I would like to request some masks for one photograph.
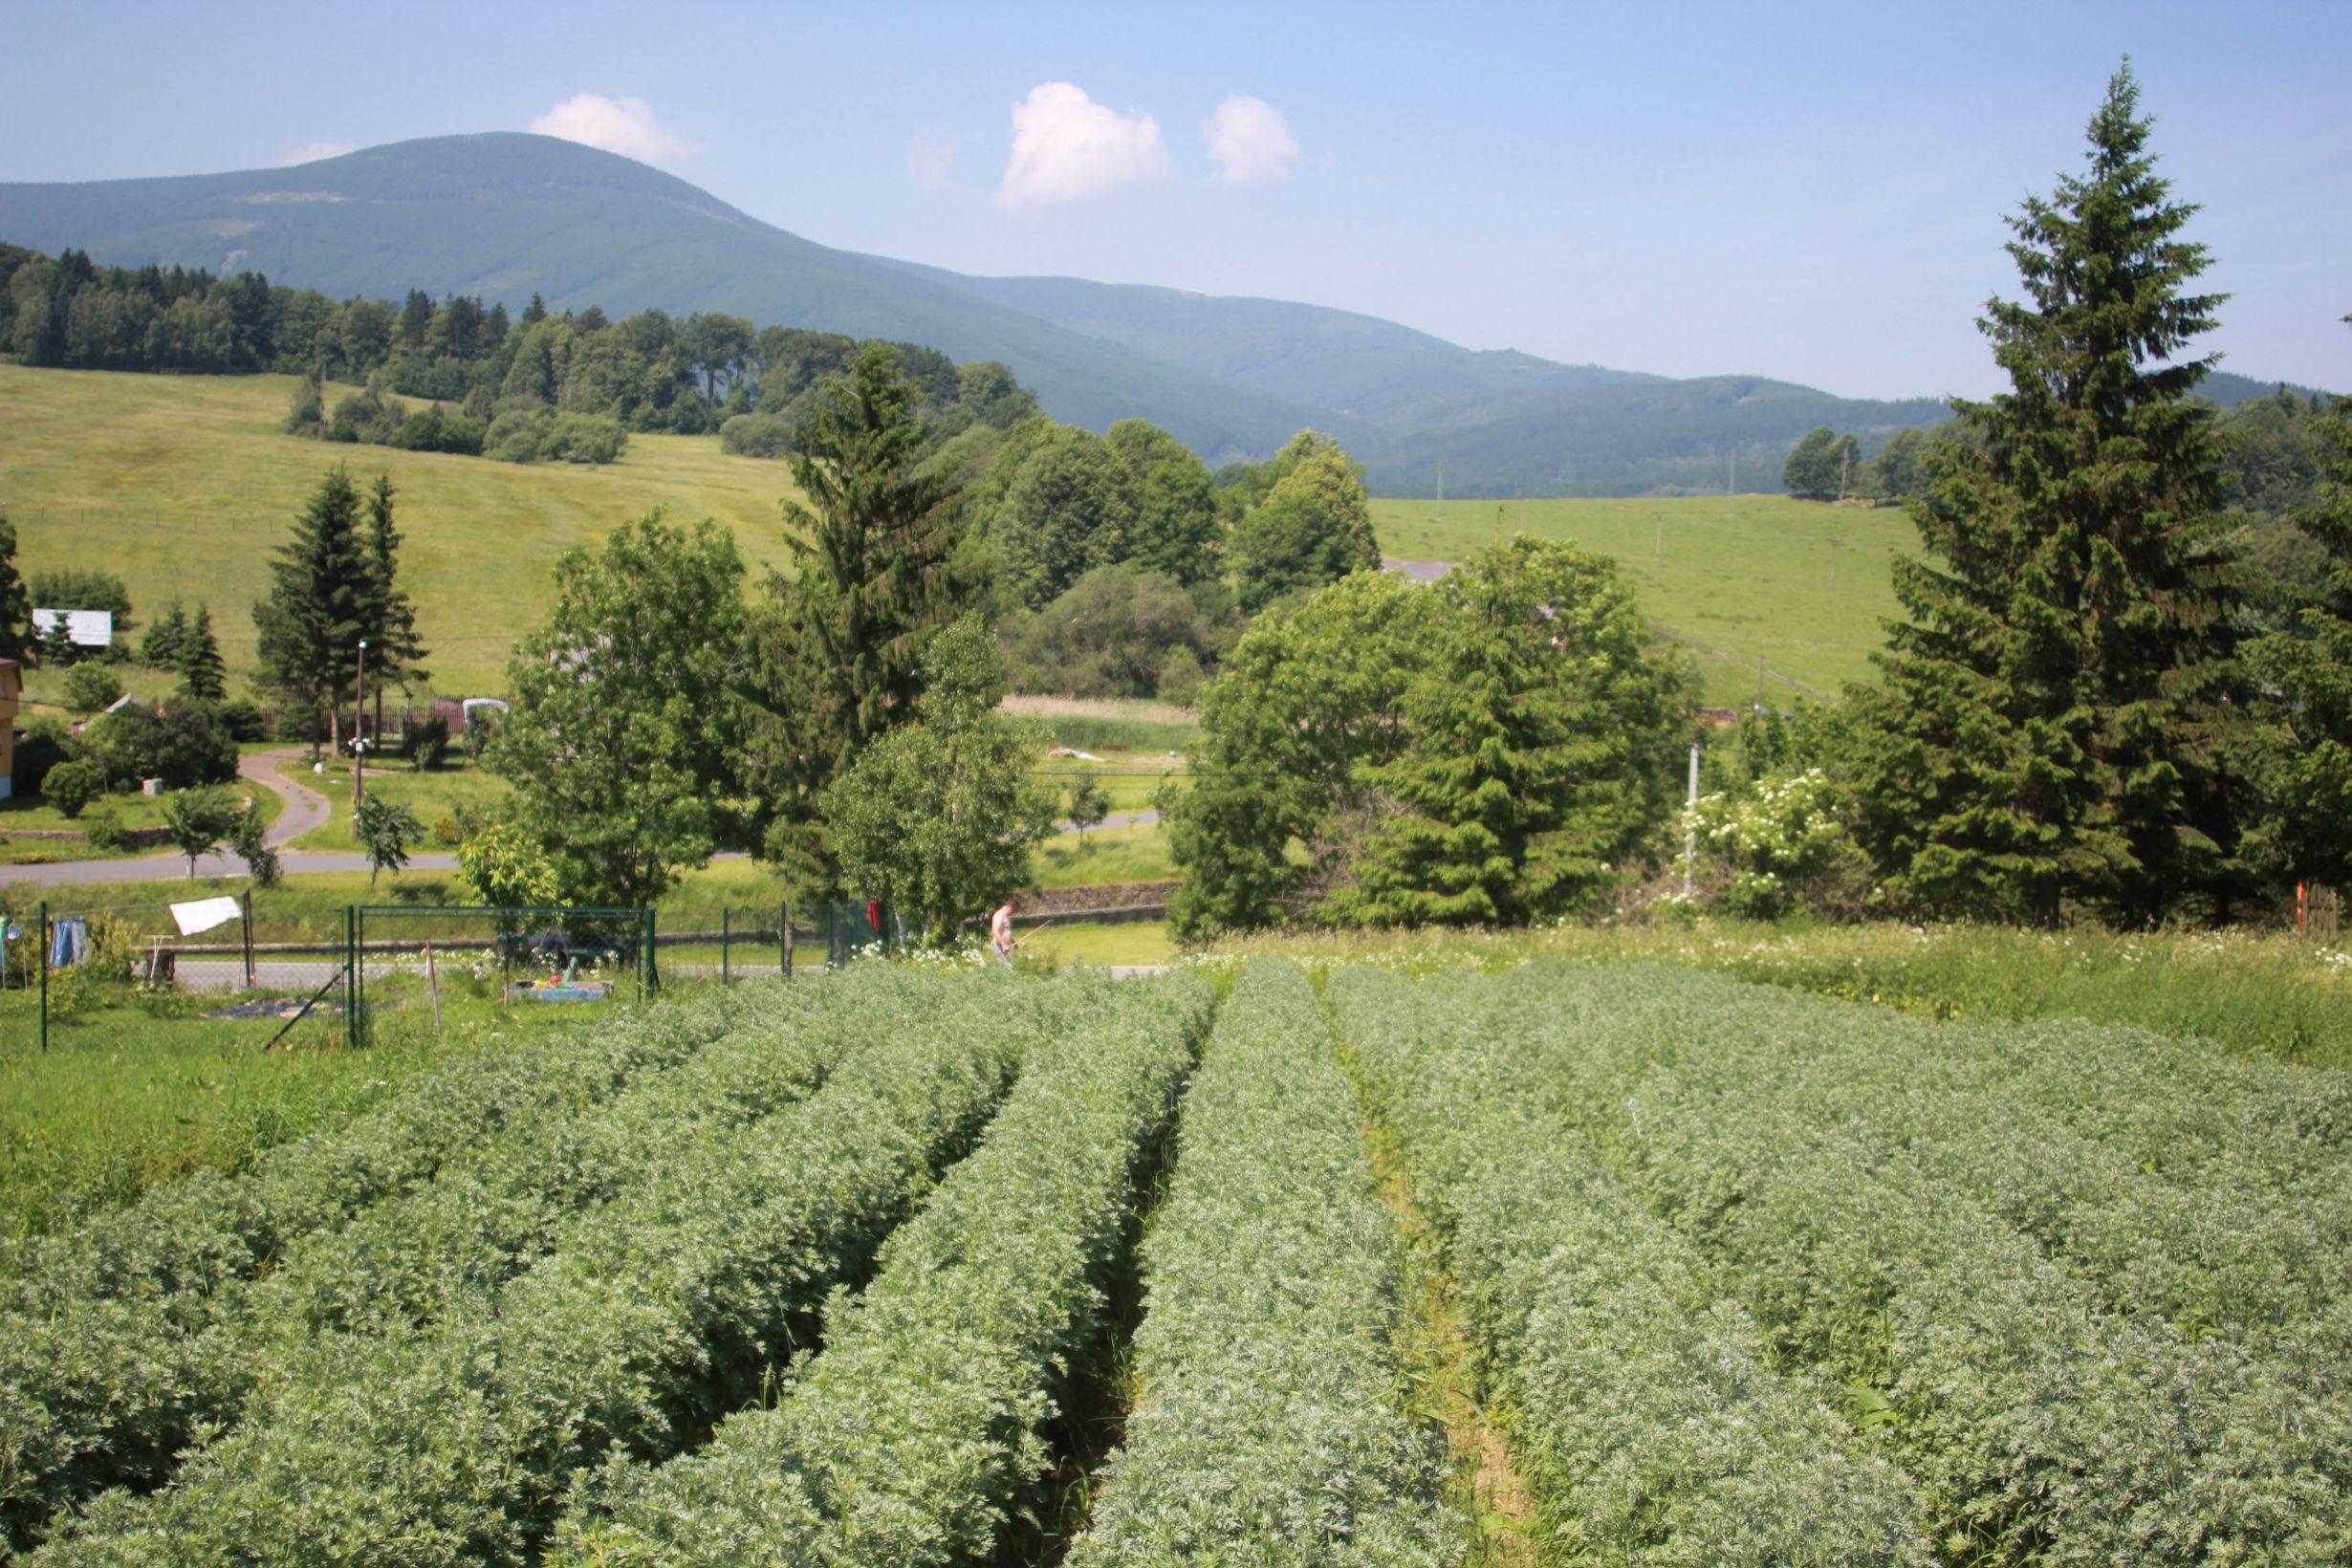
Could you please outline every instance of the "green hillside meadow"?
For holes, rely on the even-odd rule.
[[[1695,655],[1710,703],[1725,705],[1754,700],[1761,657],[1766,699],[1782,700],[1796,694],[1833,695],[1843,683],[1871,674],[1870,654],[1884,644],[1883,621],[1897,613],[1887,565],[1892,555],[1918,548],[1917,533],[1901,509],[1803,502],[1778,494],[1718,497],[1469,501],[1375,500],[1372,511],[1383,551],[1392,557],[1455,560],[1514,533],[1566,539],[1620,561],[1653,621]]]
[[[792,487],[782,464],[722,454],[715,438],[632,434],[621,461],[607,468],[512,465],[469,457],[315,442],[279,433],[294,382],[291,377],[169,377],[145,374],[39,370],[0,363],[0,500],[19,531],[19,566],[27,575],[45,566],[98,568],[122,575],[142,621],[174,597],[209,604],[231,669],[250,669],[255,649],[250,606],[266,593],[269,557],[326,468],[340,460],[363,477],[385,471],[397,489],[403,578],[417,605],[435,689],[451,695],[502,689],[512,642],[547,611],[555,560],[659,505],[678,518],[712,517],[731,528],[750,560],[770,563],[784,556],[778,504]]]
[[[327,466],[343,460],[359,475],[388,472],[399,490],[404,569],[429,648],[434,688],[449,695],[499,690],[512,641],[545,613],[556,557],[659,505],[680,519],[712,517],[730,528],[755,566],[783,559],[778,506],[791,488],[782,464],[722,454],[715,438],[634,434],[621,461],[606,468],[511,465],[460,456],[315,443],[278,433],[294,381],[275,376],[221,378],[29,369],[0,362],[0,499],[18,528],[20,567],[94,567],[122,574],[142,620],[173,598],[210,603],[231,668],[250,668],[254,649],[250,607],[266,590],[268,556]],[[1515,530],[1570,539],[1622,560],[1660,627],[1697,653],[1711,703],[1753,699],[1762,656],[1767,692],[1827,691],[1862,673],[1892,606],[1886,557],[1915,539],[1899,511],[1746,497],[1373,503],[1383,549],[1393,556],[1452,560]]]

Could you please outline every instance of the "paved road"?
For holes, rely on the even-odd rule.
[[[280,764],[299,764],[302,751],[251,753],[240,759],[239,775],[277,793],[285,806],[268,835],[269,843],[280,849],[281,871],[289,875],[368,871],[368,860],[360,853],[289,849],[282,847],[325,823],[334,802],[283,769]],[[189,870],[185,857],[173,853],[130,858],[0,866],[0,885],[80,886],[185,878]],[[232,879],[248,873],[243,860],[225,852],[198,859],[197,876]],[[458,864],[453,853],[436,852],[412,855],[408,863],[411,870],[454,870]],[[1157,822],[1160,813],[1144,810],[1110,814],[1100,826],[1104,829]],[[749,859],[742,852],[726,852],[713,857],[722,862]],[[1061,831],[1073,831],[1073,824],[1061,822]]]

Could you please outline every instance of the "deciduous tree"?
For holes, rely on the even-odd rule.
[[[931,641],[924,662],[925,687],[915,723],[899,728],[865,749],[825,795],[823,830],[846,888],[894,907],[934,945],[949,941],[962,919],[983,911],[1029,881],[1032,847],[1053,831],[1056,800],[1032,775],[1045,742],[1031,725],[994,712],[1003,692],[1001,663],[993,641],[977,616],[967,616]]]
[[[740,718],[730,691],[743,642],[742,564],[730,534],[708,521],[683,531],[654,514],[616,531],[599,553],[573,550],[555,566],[556,603],[548,621],[520,641],[509,668],[512,708],[490,744],[490,766],[514,782],[516,821],[550,853],[568,898],[576,902],[643,905],[657,900],[680,871],[706,863],[726,825],[728,803],[739,794]]]

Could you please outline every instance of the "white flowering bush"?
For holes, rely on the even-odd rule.
[[[977,1148],[883,1249],[873,1284],[827,1309],[823,1346],[775,1405],[741,1412],[722,1423],[707,1449],[657,1468],[622,1459],[592,1477],[560,1528],[550,1560],[599,1564],[735,1564],[746,1560],[900,1568],[986,1561],[1051,1460],[1043,1427],[1063,1399],[1063,1383],[1099,1333],[1103,1285],[1123,1245],[1142,1152],[1165,1124],[1211,1013],[1211,991],[1196,977],[1119,985],[1099,977],[1056,981],[1035,1021],[1048,1038]]]
[[[1400,1315],[1396,1240],[1385,1208],[1374,1197],[1353,1093],[1333,1057],[1327,1027],[1306,976],[1293,965],[1259,961],[1241,973],[1186,1102],[1175,1176],[1143,1252],[1149,1302],[1133,1349],[1143,1396],[1099,1487],[1093,1522],[1067,1557],[1073,1568],[1245,1561],[1258,1568],[1431,1568],[1463,1560],[1463,1524],[1439,1503],[1442,1463],[1431,1434],[1403,1412],[1396,1370],[1384,1347]]]
[[[553,1520],[573,1474],[619,1449],[657,1458],[696,1440],[721,1412],[754,1396],[777,1361],[812,1334],[826,1294],[864,1271],[875,1250],[984,1125],[1033,1037],[1032,990],[1008,979],[927,976],[906,970],[875,1000],[895,1025],[844,1061],[809,1099],[750,1122],[659,1139],[652,1174],[567,1220],[544,1257],[493,1289],[452,1291],[433,1320],[309,1336],[272,1365],[248,1402],[243,1424],[193,1452],[170,1485],[144,1496],[109,1492],[42,1550],[57,1563],[364,1561],[388,1565],[527,1559]]]
[[[1334,1009],[1368,1077],[1381,1117],[1399,1136],[1417,1200],[1435,1224],[1475,1338],[1481,1371],[1510,1432],[1516,1461],[1542,1507],[1540,1545],[1560,1561],[1706,1565],[1809,1562],[1925,1566],[1932,1561],[1912,1484],[1884,1460],[1854,1454],[1846,1425],[1808,1382],[1779,1375],[1770,1344],[1749,1314],[1721,1298],[1717,1278],[1701,1255],[1659,1218],[1573,1127],[1487,1067],[1492,1028],[1526,1022],[1479,1004],[1480,986],[1419,987],[1388,975],[1341,970],[1330,983]]]
[[[1803,907],[1828,912],[1851,903],[1861,886],[1865,863],[1838,814],[1834,784],[1823,771],[1816,770],[1761,780],[1751,792],[1703,795],[1685,815],[1685,828],[1695,827],[1697,842],[1714,863],[1720,889],[1715,900],[1725,912],[1744,918],[1773,920]]]

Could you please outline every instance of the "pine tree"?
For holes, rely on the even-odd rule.
[[[2188,399],[2212,361],[2175,357],[2212,323],[2221,296],[2185,292],[2206,266],[2205,248],[2179,237],[2196,207],[2174,202],[2155,167],[2127,63],[2088,128],[2089,166],[2011,220],[2025,301],[1993,300],[1981,324],[2013,388],[1988,402],[1955,403],[1967,442],[1933,445],[1930,495],[1912,509],[1928,556],[1897,562],[1894,587],[1908,616],[1893,626],[1881,686],[1864,697],[1861,833],[1898,904],[2051,926],[2080,905],[2123,926],[2145,926],[2189,907],[2221,915],[2240,878],[2215,730],[2228,651],[2222,614],[2217,448],[2210,408]]]
[[[825,390],[793,468],[808,505],[788,501],[783,510],[797,577],[774,584],[773,602],[753,638],[762,666],[743,693],[773,722],[762,725],[754,774],[775,818],[766,835],[765,849],[804,888],[830,886],[835,869],[817,830],[822,793],[872,740],[909,720],[922,685],[921,657],[929,636],[956,616],[969,593],[951,566],[957,538],[954,481],[921,468],[923,431],[908,385],[889,346],[873,343]]]
[[[29,591],[15,567],[16,533],[4,509],[0,511],[0,657],[23,661],[37,643],[32,621],[33,605]]]
[[[140,662],[157,669],[176,669],[180,662],[188,629],[187,618],[182,602],[175,599],[152,623],[141,642]]]
[[[324,718],[331,743],[339,745],[339,716],[354,681],[359,640],[363,636],[372,570],[359,521],[360,499],[344,468],[338,465],[328,472],[296,522],[292,539],[273,554],[270,596],[254,607],[261,684],[287,704]]]
[[[369,684],[376,695],[380,721],[383,688],[423,680],[426,673],[422,664],[425,651],[415,628],[415,611],[406,594],[398,587],[398,554],[402,539],[394,516],[395,490],[386,474],[380,473],[368,494],[364,542],[368,574],[361,607],[362,635],[366,638]]]
[[[214,632],[208,606],[202,604],[180,639],[176,667],[185,692],[199,701],[217,702],[225,696],[225,665]]]

